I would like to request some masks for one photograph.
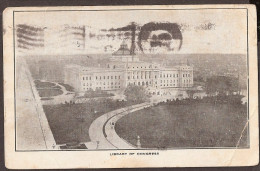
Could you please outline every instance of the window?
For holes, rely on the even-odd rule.
[[[86,77],[86,80],[88,80],[88,77]]]
[[[96,77],[96,81],[98,79],[97,75]]]
[[[155,76],[155,80],[157,78],[156,74]]]
[[[178,74],[176,74],[176,77],[178,77]]]
[[[130,79],[130,76],[128,76],[128,79]]]
[[[109,76],[107,76],[107,79],[109,79]]]
[[[100,79],[101,81],[101,77],[100,75]]]
[[[117,79],[117,76],[115,76],[115,79]]]
[[[83,79],[84,81],[84,76]]]
[[[105,76],[102,78],[105,79]]]
[[[91,80],[91,77],[88,79]]]
[[[185,77],[185,74],[183,74],[183,77]]]
[[[120,79],[120,76],[117,78]]]

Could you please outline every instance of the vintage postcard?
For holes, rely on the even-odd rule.
[[[259,160],[258,113],[258,92],[256,10],[254,5],[198,5],[196,6],[113,6],[81,7],[30,7],[8,8],[3,12],[4,48],[4,83],[5,151],[6,167],[11,168],[113,168],[136,167],[171,167],[248,166],[257,165]]]

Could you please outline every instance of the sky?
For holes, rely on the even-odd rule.
[[[128,25],[131,22],[135,22],[139,25],[143,25],[149,22],[169,22],[188,25],[189,29],[182,30],[183,40],[183,45],[181,49],[175,53],[185,54],[200,53],[211,53],[234,54],[246,54],[247,50],[247,15],[245,9],[204,9],[202,10],[152,10],[112,11],[81,11],[45,12],[20,12],[15,14],[15,24],[25,24],[42,27],[45,27],[50,30],[58,30],[59,27],[66,24],[75,26],[80,25],[90,26],[93,29],[107,29],[121,27]],[[195,29],[195,27],[204,23],[214,23],[214,28],[209,30]],[[55,45],[55,39],[54,32],[50,32],[47,36]],[[51,46],[44,51],[52,51]],[[85,43],[90,46],[92,42]],[[97,42],[93,42],[94,47]]]

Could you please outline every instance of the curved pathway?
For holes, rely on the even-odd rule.
[[[61,88],[62,94],[54,96],[48,96],[48,98],[53,98],[49,100],[41,100],[42,104],[46,105],[61,104],[66,102],[70,102],[73,99],[74,95],[75,94],[67,94],[70,93],[74,93],[69,91],[64,87],[64,86],[58,83],[50,81],[42,80],[39,81],[43,82],[47,82],[55,84],[54,86],[50,87],[51,90],[52,88],[52,87],[59,86]],[[43,89],[49,89],[47,88],[42,88]],[[40,88],[38,88],[38,89],[42,89]]]
[[[96,148],[103,149],[132,149],[137,148],[123,139],[119,137],[115,131],[114,126],[117,120],[126,115],[133,112],[150,106],[150,103],[143,103],[141,104],[135,105],[123,108],[109,112],[99,117],[95,120],[94,120],[90,126],[89,131],[89,136],[92,142],[99,142],[98,147]],[[114,125],[111,124],[114,123]]]

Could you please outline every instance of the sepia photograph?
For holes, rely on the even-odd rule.
[[[250,67],[250,59],[256,60],[256,56],[249,56],[249,45],[248,8],[244,7],[188,8],[164,8],[156,6],[148,8],[93,8],[43,9],[39,8],[17,9],[12,11],[13,18],[10,43],[12,47],[13,73],[10,78],[13,82],[14,116],[14,152],[93,151],[107,151],[112,155],[126,155],[122,152],[140,151],[140,155],[159,155],[160,151],[219,149],[237,149],[246,150],[251,148],[250,139],[250,96],[257,99],[258,91],[253,89],[250,94]]]

